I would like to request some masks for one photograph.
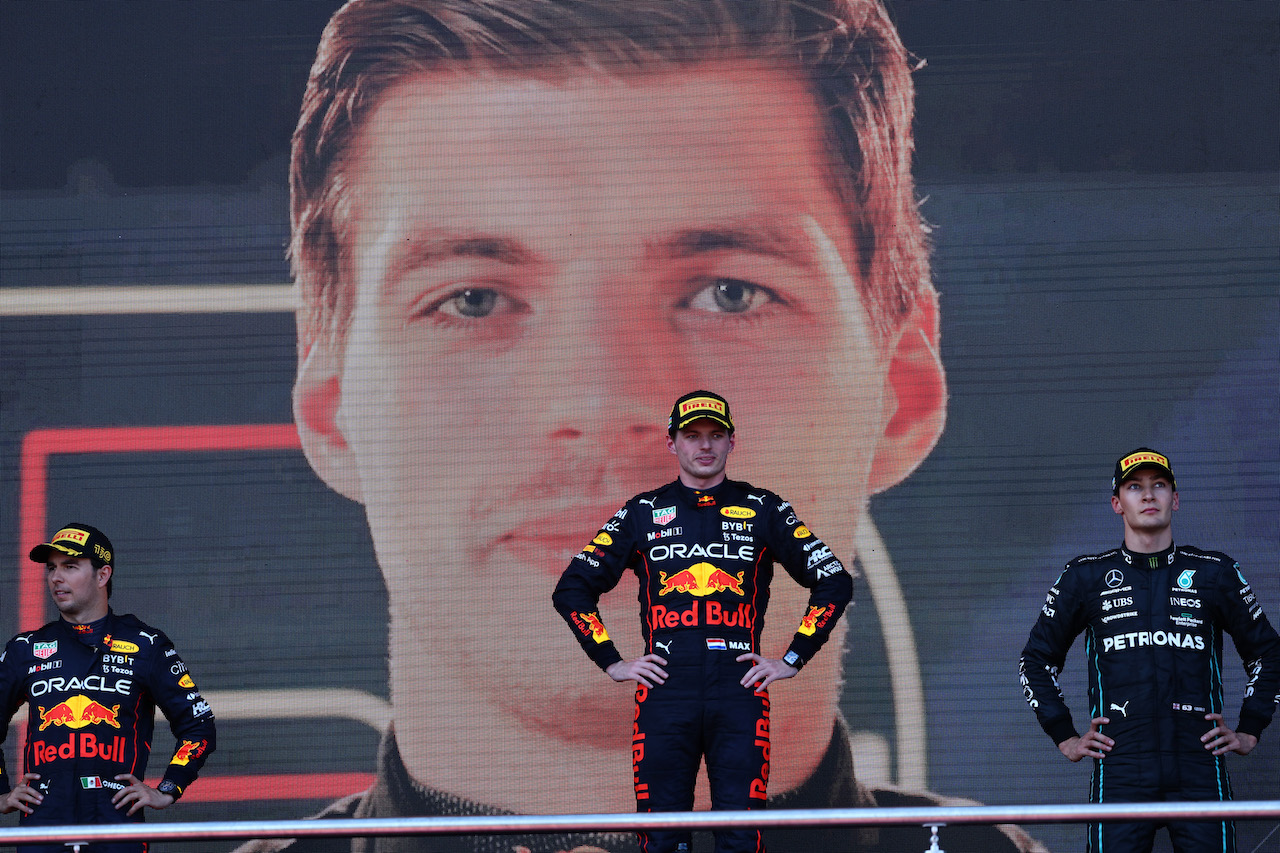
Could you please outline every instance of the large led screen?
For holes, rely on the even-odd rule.
[[[117,546],[114,605],[166,630],[218,715],[218,748],[183,802],[150,820],[280,819],[320,813],[631,812],[632,691],[596,670],[550,603],[557,577],[628,497],[676,477],[665,439],[671,401],[696,387],[724,394],[739,426],[728,475],[776,491],[858,576],[839,635],[798,677],[773,687],[772,806],[924,804],[955,797],[994,805],[1086,802],[1090,768],[1066,762],[1039,728],[1018,684],[1018,656],[1049,588],[1067,559],[1119,546],[1123,531],[1110,503],[1114,460],[1141,445],[1169,455],[1178,480],[1174,539],[1237,558],[1274,623],[1280,613],[1280,137],[1275,5],[890,2],[886,13],[851,2],[843,20],[795,3],[803,28],[790,43],[762,14],[725,31],[734,3],[582,3],[563,13],[531,1],[481,35],[464,21],[470,2],[423,2],[441,27],[403,37],[436,59],[403,61],[393,77],[347,69],[344,94],[328,102],[304,87],[335,3],[4,4],[0,11],[4,119],[0,168],[0,623],[6,637],[56,616],[29,550],[68,520],[100,526]],[[1228,758],[1237,799],[1280,799],[1280,738],[1270,731],[1251,756]],[[777,573],[762,651],[780,657],[803,614],[806,591]],[[641,654],[635,580],[627,578],[600,605],[623,654]],[[529,837],[412,849],[565,850],[588,841]],[[1061,679],[1078,723],[1088,720],[1082,638]],[[1046,850],[1080,849],[1080,825],[1026,826]],[[1234,721],[1247,679],[1229,640],[1224,664],[1228,721]],[[25,707],[3,743],[9,769],[19,768]],[[869,849],[866,835],[851,829],[821,842],[831,851]],[[990,837],[952,830],[947,851],[985,851]],[[1276,826],[1240,824],[1241,850],[1253,850]],[[157,777],[172,746],[161,720],[150,775]]]

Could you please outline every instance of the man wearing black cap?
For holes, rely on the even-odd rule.
[[[1094,758],[1090,802],[1138,802],[1230,800],[1225,754],[1251,752],[1280,702],[1280,640],[1236,562],[1223,553],[1174,545],[1170,521],[1180,502],[1168,457],[1144,446],[1120,458],[1114,467],[1112,507],[1124,522],[1124,543],[1117,549],[1071,560],[1051,589],[1022,654],[1020,669],[1023,690],[1042,727],[1071,762]],[[1083,736],[1077,731],[1056,680],[1071,644],[1081,632],[1087,632],[1091,728]],[[1181,853],[1233,852],[1236,848],[1232,823],[1171,821],[1166,824],[1175,849]],[[1109,853],[1152,850],[1157,823],[1107,823],[1088,826],[1088,850]],[[1249,678],[1235,730],[1225,722],[1222,674],[1222,631],[1231,634]]]
[[[61,617],[37,630],[16,635],[0,654],[0,736],[24,700],[29,708],[23,775],[12,784],[0,750],[0,812],[20,811],[23,825],[104,824],[144,820],[143,806],[162,810],[176,801],[193,781],[215,746],[214,716],[167,636],[131,615],[117,615],[109,608],[115,552],[106,536],[94,527],[74,522],[63,527],[48,542],[31,549],[30,560],[45,564],[48,589]],[[156,789],[144,783],[157,705],[169,721],[178,745]],[[145,850],[145,843],[92,845],[100,853]]]
[[[678,398],[670,414],[667,447],[679,460],[678,480],[632,498],[569,563],[552,598],[590,658],[616,682],[637,682],[633,748],[634,789],[639,811],[679,811],[692,809],[696,774],[705,755],[713,808],[739,810],[765,805],[770,753],[769,684],[795,676],[825,643],[853,594],[850,575],[828,547],[800,522],[792,506],[770,491],[725,478],[726,459],[735,446],[734,424],[726,399],[708,391],[696,391]],[[781,660],[760,654],[760,640],[775,561],[811,593],[795,634]],[[615,587],[628,568],[638,575],[644,655],[626,661],[610,639],[598,610],[599,597]],[[716,851],[763,851],[758,830],[717,831]],[[688,850],[689,833],[641,833],[643,851]]]

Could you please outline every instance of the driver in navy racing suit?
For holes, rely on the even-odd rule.
[[[680,460],[680,479],[630,499],[564,571],[552,600],[591,659],[617,681],[637,680],[633,749],[634,788],[639,812],[692,810],[696,773],[704,755],[714,809],[744,810],[764,807],[769,769],[769,682],[794,676],[823,645],[852,596],[852,578],[828,547],[799,521],[791,505],[772,492],[724,477],[724,460],[733,444],[733,424],[727,404],[720,396],[701,390],[680,398],[673,409],[668,444]],[[781,661],[763,657],[759,646],[775,561],[811,593],[797,631]],[[598,610],[599,596],[615,587],[628,568],[638,574],[644,657],[626,662],[609,637]],[[757,829],[716,832],[716,851],[763,851]],[[641,832],[641,848],[646,851],[688,850],[689,833]]]
[[[62,616],[38,629],[14,636],[0,655],[0,737],[24,701],[29,705],[22,774],[11,779],[0,749],[0,812],[19,811],[22,826],[97,825],[142,821],[145,807],[161,809],[173,804],[191,784],[215,747],[215,717],[166,634],[129,615],[118,615],[107,606],[114,553],[109,540],[97,529],[79,523],[66,525],[46,544],[35,546],[30,555],[33,561],[46,564],[46,582]],[[177,744],[156,788],[144,783],[158,706],[167,718]],[[85,848],[92,853],[135,853],[148,849],[144,842],[95,843]],[[65,844],[22,847],[34,851],[64,851]]]

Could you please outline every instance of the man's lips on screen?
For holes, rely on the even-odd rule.
[[[577,507],[556,515],[544,516],[520,523],[494,541],[494,548],[507,550],[524,563],[557,577],[565,570],[572,558],[590,544],[601,528],[619,508],[620,504],[602,508],[597,506]]]

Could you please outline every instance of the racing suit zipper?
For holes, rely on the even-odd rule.
[[[1143,574],[1147,581],[1148,609],[1148,631],[1153,640],[1147,648],[1148,670],[1154,672],[1159,663],[1158,647],[1154,641],[1155,633],[1160,627],[1160,618],[1164,612],[1163,602],[1167,592],[1167,568],[1161,565],[1159,555],[1144,555],[1145,564]],[[1177,774],[1176,759],[1177,746],[1174,742],[1177,727],[1167,713],[1159,713],[1159,708],[1147,710],[1156,712],[1153,718],[1158,736],[1158,743],[1171,744],[1171,749],[1158,751],[1154,768],[1157,775],[1156,783],[1162,789],[1168,782],[1177,780],[1169,777]],[[1157,704],[1164,702],[1165,698],[1158,695],[1154,697]],[[1176,655],[1169,665],[1176,668]],[[1170,762],[1171,754],[1175,759]]]

